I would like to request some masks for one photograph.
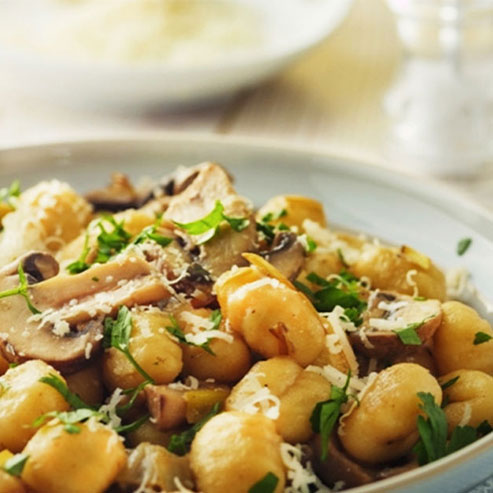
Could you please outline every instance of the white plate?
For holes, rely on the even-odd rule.
[[[105,106],[126,110],[160,105],[173,106],[195,103],[227,95],[241,88],[255,84],[272,75],[327,37],[340,23],[349,10],[352,0],[234,0],[258,12],[265,38],[263,46],[254,46],[234,58],[226,58],[204,63],[199,59],[192,65],[181,66],[164,61],[150,63],[86,62],[39,54],[30,50],[12,47],[0,41],[0,72],[9,75],[10,83],[15,85],[15,89],[69,105],[81,105],[95,107]],[[0,8],[10,8],[6,11],[11,16],[19,0],[0,0]],[[21,9],[23,18],[32,10],[28,6]]]
[[[136,178],[146,175],[158,177],[171,171],[179,164],[190,165],[205,160],[215,160],[225,165],[235,177],[238,190],[259,205],[273,195],[281,193],[299,193],[318,199],[324,203],[329,222],[367,233],[397,244],[409,244],[429,255],[444,268],[463,266],[469,270],[484,301],[476,299],[476,306],[492,320],[485,303],[493,301],[493,217],[441,185],[368,165],[292,148],[279,148],[251,144],[232,139],[172,137],[164,140],[138,140],[68,143],[12,149],[0,152],[0,185],[7,185],[13,177],[20,177],[24,187],[46,178],[53,177],[68,181],[79,190],[84,191],[104,182],[112,171],[120,170]],[[493,474],[493,434],[478,441],[455,454],[425,467],[368,486],[346,491],[374,493],[381,491],[415,493],[440,491],[450,493],[465,491]],[[472,237],[472,246],[462,258],[455,253],[457,241],[464,237]]]

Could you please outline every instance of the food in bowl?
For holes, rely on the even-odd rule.
[[[491,356],[493,329],[473,308],[447,298],[445,276],[429,257],[409,246],[393,247],[358,234],[329,229],[321,203],[309,198],[285,195],[274,197],[257,210],[235,191],[229,174],[217,164],[208,163],[181,169],[151,186],[135,188],[124,175],[115,174],[110,185],[81,196],[68,185],[57,181],[43,182],[21,193],[17,183],[3,193],[0,263],[0,350],[0,491],[71,492],[137,491],[266,492],[332,491],[370,483],[439,459],[489,433],[493,416],[493,362]]]
[[[228,60],[260,47],[264,38],[263,19],[259,12],[247,5],[229,0],[215,0],[205,2],[201,0],[88,0],[81,1],[60,0],[40,0],[33,6],[31,2],[1,6],[4,18],[0,39],[5,45],[28,50],[40,54],[88,62],[127,63],[137,65],[152,63],[165,63],[175,67],[186,66],[194,67],[212,62]]]

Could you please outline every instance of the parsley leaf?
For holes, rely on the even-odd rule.
[[[27,454],[22,453],[18,453],[8,459],[3,466],[3,470],[12,476],[18,477],[20,476],[29,457]]]
[[[279,481],[278,477],[274,474],[272,472],[268,472],[262,479],[257,482],[250,488],[249,487],[248,493],[273,493],[275,490]]]
[[[139,365],[130,352],[129,348],[129,344],[132,328],[132,321],[129,309],[125,306],[120,306],[115,320],[110,317],[106,317],[104,320],[104,332],[103,347],[108,348],[114,348],[123,353],[138,373],[142,375],[144,379],[154,384],[154,381],[143,368]]]
[[[137,429],[145,422],[149,419],[149,416],[147,413],[129,424],[119,426],[115,428],[115,431],[120,434],[125,433],[129,433],[136,430]]]
[[[222,320],[222,315],[220,310],[216,308],[211,314],[210,319],[213,324],[213,325],[210,330],[218,330]]]
[[[454,377],[447,381],[442,384],[441,385],[442,391],[443,391],[455,384],[459,379],[460,378],[458,374],[456,377]]]
[[[161,222],[161,216],[158,216],[154,224],[149,226],[145,228],[136,236],[132,242],[132,244],[138,244],[142,243],[148,239],[154,241],[163,247],[168,246],[173,240],[173,238],[167,237],[156,232]]]
[[[220,409],[220,403],[216,402],[209,413],[187,430],[179,434],[172,435],[167,449],[174,454],[182,456],[188,453],[191,444],[197,432],[204,426],[206,422],[214,416],[217,415]]]
[[[172,325],[165,327],[168,332],[172,335],[177,338],[180,343],[186,344],[192,346],[199,347],[201,348],[210,354],[215,356],[215,354],[210,347],[210,342],[209,340],[201,344],[197,344],[187,340],[186,335],[181,328],[178,323],[175,317],[171,315],[170,320]]]
[[[256,222],[256,229],[267,243],[271,244],[275,236],[275,232],[276,228],[279,230],[289,230],[289,227],[283,223],[277,225],[269,224],[273,221],[276,221],[288,214],[286,209],[282,209],[281,211],[275,212],[270,212],[264,215],[261,220]],[[308,240],[307,242],[307,249],[308,247]]]
[[[474,345],[478,345],[487,342],[493,338],[492,336],[484,332],[478,331],[475,335],[473,343]]]
[[[457,254],[457,255],[462,256],[469,248],[472,243],[472,239],[470,238],[463,238],[458,242],[456,250]]]
[[[346,260],[345,259],[342,251],[341,248],[338,248],[337,250],[337,254],[339,259],[341,263],[345,269],[349,268],[349,265],[348,265]]]
[[[492,431],[493,431],[493,429],[489,422],[487,420],[483,420],[479,425],[478,424],[477,431],[480,436],[482,436],[486,435]]]
[[[419,464],[422,465],[437,460],[446,455],[447,429],[447,422],[445,413],[441,407],[436,404],[434,397],[431,393],[418,392],[418,396],[423,403],[418,406],[422,409],[428,418],[419,415],[417,419],[417,423],[420,439],[413,449],[417,456]]]
[[[89,242],[89,231],[86,232],[83,250],[79,258],[67,266],[67,269],[70,274],[75,274],[83,272],[91,267],[95,263],[105,263],[130,245],[136,245],[142,243],[148,239],[154,241],[163,247],[168,245],[174,240],[156,232],[161,218],[158,218],[154,224],[145,228],[130,242],[132,236],[124,227],[124,220],[117,222],[113,216],[105,215],[96,223],[96,227],[101,230],[97,237],[97,247],[95,259],[90,263],[87,262],[87,257],[90,251]],[[105,222],[109,224],[113,229],[106,229]]]
[[[105,421],[105,416],[94,409],[88,408],[80,408],[73,411],[61,412],[54,411],[45,413],[37,418],[33,423],[32,427],[38,427],[44,424],[46,420],[53,418],[57,419],[64,425],[64,429],[67,433],[74,434],[80,433],[80,427],[76,425],[92,417],[96,417],[100,420]]]
[[[454,428],[451,435],[449,443],[447,445],[446,452],[446,456],[472,443],[478,439],[478,434],[476,429],[470,426],[458,426]]]
[[[65,399],[70,406],[75,409],[79,409],[92,408],[87,404],[76,394],[70,391],[68,387],[64,381],[54,373],[52,373],[47,376],[42,377],[38,380],[41,382],[49,385],[57,390]]]
[[[314,291],[304,284],[298,281],[294,281],[294,285],[307,296],[319,312],[331,312],[336,306],[340,306],[345,309],[345,316],[357,326],[362,323],[361,314],[367,308],[367,303],[361,300],[358,295],[360,286],[359,281],[355,276],[345,271],[342,271],[337,277],[329,281],[312,272],[306,277],[307,280],[321,287],[321,289]]]
[[[4,202],[8,204],[12,209],[15,209],[15,205],[12,200],[12,198],[16,198],[20,196],[21,192],[20,187],[20,181],[16,178],[9,187],[1,188],[0,191],[0,202]]]
[[[15,288],[10,289],[0,292],[0,299],[16,295],[20,295],[24,298],[29,309],[33,314],[40,314],[41,312],[32,304],[31,299],[29,293],[29,286],[21,263],[19,263],[18,270],[19,281],[19,285]]]
[[[352,373],[349,371],[346,381],[343,387],[332,386],[331,391],[330,399],[317,403],[311,415],[310,420],[313,432],[320,434],[321,442],[321,460],[326,461],[328,454],[328,449],[329,439],[332,432],[341,412],[341,406],[348,401],[347,391]]]
[[[88,255],[90,250],[89,243],[89,232],[86,230],[84,243],[83,250],[79,258],[75,261],[69,264],[66,269],[71,274],[75,274],[83,272],[89,268],[90,266],[86,261]]]
[[[224,205],[218,200],[216,200],[215,205],[212,211],[201,219],[187,223],[182,223],[174,221],[173,223],[191,235],[205,235],[200,241],[199,244],[203,244],[213,238],[216,234],[222,221],[226,221],[234,231],[241,232],[249,225],[249,220],[246,218],[235,218],[224,215]]]
[[[417,329],[422,326],[424,322],[418,322],[410,324],[406,327],[404,329],[394,330],[393,331],[399,338],[403,344],[408,345],[421,345],[422,341],[419,336],[416,330]]]

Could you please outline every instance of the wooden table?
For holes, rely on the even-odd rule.
[[[298,144],[388,167],[397,167],[397,161],[388,157],[386,140],[388,123],[382,107],[382,98],[391,81],[400,60],[400,48],[392,16],[382,0],[356,0],[349,17],[332,36],[309,54],[273,79],[256,88],[244,91],[226,101],[203,108],[176,113],[156,112],[123,117],[104,114],[84,114],[53,107],[40,101],[32,101],[13,94],[0,93],[0,147],[70,139],[112,137],[139,133],[158,136],[170,131],[210,133],[251,137]],[[489,166],[480,175],[467,180],[446,180],[493,211],[493,166]]]

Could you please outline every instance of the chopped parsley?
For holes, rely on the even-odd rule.
[[[89,231],[86,231],[85,239],[83,249],[79,258],[67,266],[67,269],[70,274],[75,274],[83,272],[91,267],[94,263],[105,263],[131,245],[140,244],[147,240],[151,240],[164,247],[171,243],[174,239],[158,234],[157,230],[160,224],[161,219],[159,216],[154,224],[145,228],[131,241],[132,236],[124,227],[124,220],[117,222],[113,216],[109,215],[105,215],[95,224],[100,231],[96,239],[97,243],[96,253],[94,259],[89,263],[87,258],[91,250],[89,243]]]
[[[17,178],[11,184],[9,187],[5,187],[0,189],[0,202],[6,203],[13,209],[15,209],[15,205],[12,200],[13,198],[17,198],[21,195],[20,182]]]
[[[399,338],[402,343],[406,345],[421,345],[422,341],[417,332],[417,329],[423,325],[424,321],[418,322],[410,324],[406,327],[404,329],[394,330],[393,331]]]
[[[70,391],[68,387],[64,381],[54,373],[52,373],[47,376],[42,377],[38,380],[41,382],[49,385],[57,390],[64,398],[71,407],[76,410],[81,409],[90,408],[92,407],[87,404],[76,394]]]
[[[192,346],[199,347],[212,355],[216,355],[210,347],[210,339],[201,344],[197,344],[187,340],[186,335],[181,328],[178,323],[174,316],[170,315],[170,321],[172,325],[165,327],[168,332],[173,336],[177,338],[180,343],[186,344]],[[216,323],[218,327],[222,317],[219,311],[219,315],[221,318],[217,321],[218,316],[213,313],[211,316],[211,321],[213,321],[215,327]]]
[[[264,477],[257,482],[251,487],[249,488],[248,493],[274,493],[275,490],[279,481],[278,477],[274,474],[272,472],[268,472]]]
[[[187,223],[181,223],[174,221],[175,225],[184,230],[190,235],[204,235],[198,244],[202,244],[213,238],[217,233],[222,222],[226,221],[234,231],[239,232],[243,231],[249,224],[249,218],[238,218],[230,217],[224,214],[224,205],[218,200],[216,200],[213,210],[208,214],[199,220]]]
[[[104,330],[103,347],[107,349],[110,348],[114,348],[123,353],[138,373],[140,373],[145,380],[151,383],[155,382],[144,369],[139,365],[130,352],[129,348],[129,344],[132,328],[132,320],[129,309],[125,306],[120,306],[116,319],[107,316],[104,320]]]
[[[205,424],[211,418],[219,413],[220,407],[220,403],[215,403],[209,413],[187,430],[179,434],[172,435],[167,448],[171,452],[177,455],[182,456],[188,453],[192,442],[196,434]]]
[[[343,388],[333,385],[331,389],[330,399],[317,403],[311,415],[310,420],[313,432],[320,434],[321,444],[321,460],[324,461],[328,458],[328,452],[329,440],[341,412],[341,406],[348,401],[349,396],[347,392],[351,376],[350,370]]]
[[[447,381],[442,384],[441,385],[442,391],[446,390],[447,389],[453,385],[459,380],[459,376],[457,375],[458,376],[454,377]]]
[[[337,250],[337,254],[340,261],[344,268],[345,269],[349,268],[349,265],[345,259],[345,258],[341,249],[339,247]]]
[[[7,460],[3,466],[3,470],[12,476],[18,477],[20,476],[29,457],[27,454],[19,453],[14,455]]]
[[[47,419],[57,419],[64,425],[64,429],[67,433],[76,434],[80,432],[80,428],[78,424],[84,422],[90,418],[94,418],[105,424],[112,423],[108,410],[102,411],[103,408],[97,409],[84,402],[78,395],[70,391],[65,383],[56,374],[51,374],[47,376],[40,378],[40,381],[49,385],[56,389],[73,409],[72,411],[62,412],[54,411],[46,413],[40,416],[34,421],[32,426],[38,427],[44,424]],[[132,393],[131,397],[128,403],[117,408],[117,412],[121,414],[125,413],[134,403],[139,393],[148,384],[152,381],[147,380],[136,387],[123,392],[128,394]],[[135,430],[150,417],[146,414],[135,421],[126,425],[122,425],[114,428],[117,433],[126,433]]]
[[[461,256],[464,255],[471,245],[472,243],[472,239],[470,238],[462,238],[458,243],[456,249],[457,255]]]
[[[363,301],[359,298],[359,292],[360,286],[359,279],[346,271],[341,271],[339,275],[333,279],[329,281],[312,272],[305,279],[322,288],[314,292],[302,282],[294,281],[295,286],[308,297],[315,307],[320,312],[331,312],[336,306],[340,306],[345,309],[344,314],[348,320],[357,326],[361,325],[362,321],[361,314],[367,308],[367,303]]]
[[[18,270],[19,281],[19,285],[15,288],[10,289],[0,292],[0,299],[16,295],[20,295],[24,298],[29,309],[33,314],[39,314],[42,312],[36,308],[31,301],[31,299],[28,291],[29,287],[22,265],[22,263],[19,263]]]
[[[475,345],[477,345],[490,341],[493,337],[485,332],[480,331],[475,333],[475,335],[473,343]]]
[[[491,431],[491,427],[488,422],[483,422],[476,428],[469,426],[458,426],[453,430],[449,440],[447,440],[448,425],[444,410],[436,403],[433,395],[429,393],[419,392],[418,396],[422,402],[419,406],[426,416],[419,415],[417,419],[417,423],[420,439],[413,449],[417,456],[418,464],[423,465],[435,461],[460,449],[472,443],[481,436]]]
[[[220,310],[216,309],[211,313],[210,320],[213,324],[210,330],[218,330],[222,320],[222,315]]]
[[[90,266],[86,261],[88,255],[90,250],[89,243],[89,234],[86,230],[83,249],[81,254],[77,260],[71,263],[66,267],[67,271],[71,274],[75,274],[83,272],[89,268]]]
[[[95,417],[99,420],[104,420],[105,416],[94,409],[88,408],[80,408],[73,411],[61,412],[54,411],[45,413],[37,418],[33,423],[32,427],[40,427],[49,419],[54,418],[58,419],[64,426],[63,427],[66,432],[70,434],[78,434],[81,430],[77,424],[83,422],[92,417]]]
[[[168,246],[174,239],[157,233],[157,229],[158,229],[161,223],[161,216],[158,216],[154,224],[146,227],[136,236],[132,242],[132,244],[140,244],[147,240],[151,240],[163,247]]]
[[[287,215],[287,209],[282,209],[281,211],[274,213],[275,212],[270,212],[264,215],[261,220],[256,222],[256,230],[260,233],[263,240],[270,244],[274,240],[276,228],[279,230],[289,230],[289,227],[283,223],[276,225],[272,224],[271,225],[272,221],[276,221],[283,217]]]

